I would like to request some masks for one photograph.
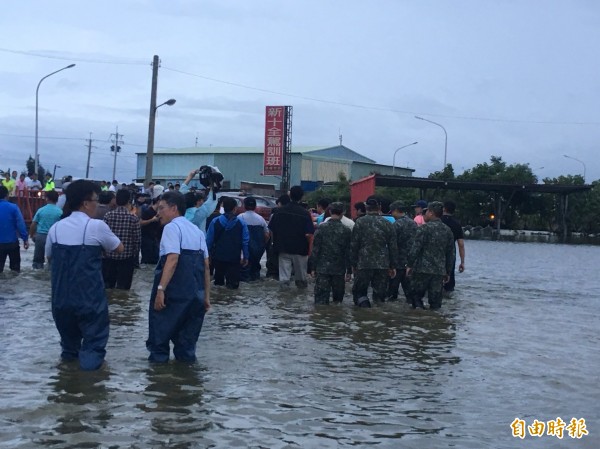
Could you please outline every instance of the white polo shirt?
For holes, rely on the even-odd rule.
[[[160,256],[171,254],[180,254],[180,249],[199,250],[203,250],[205,259],[209,257],[206,241],[204,234],[197,226],[181,216],[174,219],[164,227],[162,237],[160,243],[160,248],[159,252]]]
[[[264,218],[254,211],[246,211],[238,216],[238,217],[244,220],[248,226],[262,226],[265,233],[269,233],[268,226]]]
[[[54,242],[65,245],[74,246],[83,244],[93,246],[100,246],[106,251],[114,251],[121,243],[119,239],[110,229],[104,221],[96,219],[90,219],[88,215],[82,212],[76,211],[68,217],[57,222],[49,230],[45,248],[45,256],[50,258]],[[85,228],[85,241],[83,241],[84,233]]]

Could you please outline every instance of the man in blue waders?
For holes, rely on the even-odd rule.
[[[93,218],[96,214],[100,187],[90,181],[78,180],[69,185],[66,191],[67,204],[72,213],[66,218],[57,222],[49,229],[46,242],[45,253],[51,265],[52,305],[52,314],[61,338],[62,359],[67,361],[78,359],[82,370],[95,370],[100,368],[104,360],[109,333],[108,305],[102,275],[102,250],[120,253],[124,250],[123,245],[104,222]]]
[[[150,353],[149,360],[152,362],[165,363],[169,361],[171,340],[174,345],[173,352],[176,359],[185,362],[196,362],[195,352],[205,313],[210,307],[210,279],[208,255],[204,234],[191,222],[185,219],[186,203],[183,195],[175,190],[162,195],[157,210],[160,221],[164,227],[160,245],[160,259],[156,269],[149,307],[149,335],[146,345]]]

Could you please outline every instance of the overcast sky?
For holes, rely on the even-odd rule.
[[[418,177],[443,168],[445,134],[440,127],[414,118],[416,114],[444,125],[448,134],[447,159],[457,174],[496,155],[509,163],[528,163],[539,178],[582,173],[585,163],[588,183],[600,178],[600,163],[597,156],[600,145],[600,2],[593,0],[379,0],[197,1],[106,0],[102,2],[3,0],[0,21],[0,168],[22,169],[28,156],[34,153],[36,85],[43,76],[74,62],[77,66],[46,79],[39,88],[39,161],[49,170],[57,163],[57,177],[67,174],[84,176],[89,132],[94,134],[91,177],[99,179],[113,176],[109,137],[118,128],[125,142],[117,164],[117,179],[129,182],[135,175],[135,153],[146,149],[153,54],[161,56],[158,86],[158,102],[175,97],[177,105],[158,109],[155,147],[177,148],[199,146],[263,146],[265,105],[293,105],[293,146],[337,146],[340,129],[344,145],[381,163],[391,164],[395,149],[415,141],[420,143],[398,151],[397,164],[414,168]]]

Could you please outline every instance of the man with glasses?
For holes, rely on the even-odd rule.
[[[174,342],[173,352],[176,359],[183,362],[192,363],[196,361],[196,347],[206,311],[210,308],[210,280],[208,252],[204,235],[194,224],[185,218],[186,204],[184,196],[175,190],[163,194],[157,208],[157,216],[164,227],[160,245],[160,259],[155,271],[155,277],[149,305],[149,334],[146,345],[150,353],[149,362],[168,363],[170,355],[170,341]]]
[[[102,251],[123,252],[124,246],[103,221],[95,219],[100,189],[95,183],[85,180],[78,180],[69,185],[66,191],[67,203],[72,213],[66,218],[57,222],[49,229],[46,244],[45,253],[51,265],[52,303],[52,314],[61,338],[62,359],[66,361],[78,360],[82,370],[96,370],[102,366],[106,352],[105,348],[108,340],[109,330],[108,306],[102,274]]]

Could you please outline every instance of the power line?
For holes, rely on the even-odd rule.
[[[286,97],[299,99],[327,104],[368,110],[372,110],[410,115],[423,115],[435,117],[465,120],[513,123],[556,125],[576,125],[595,126],[600,125],[600,122],[567,122],[532,120],[528,120],[497,118],[470,116],[440,114],[425,112],[402,110],[390,108],[357,104],[337,101],[293,94],[266,89],[233,82],[214,78],[177,69],[163,66],[161,66],[162,69],[214,82],[241,88],[256,91],[273,94]]]
[[[169,67],[161,66],[162,69],[181,74],[213,82],[250,90],[309,101],[351,108],[387,112],[408,115],[423,115],[433,117],[464,120],[522,124],[596,126],[600,125],[600,122],[572,121],[553,121],[513,119],[475,116],[461,115],[441,114],[418,111],[412,111],[383,107],[344,102],[313,97],[281,92],[234,82],[215,78],[178,69]],[[90,63],[124,65],[148,65],[148,62],[140,60],[120,60],[100,59],[54,56],[32,51],[25,51],[0,48],[0,52],[52,59]]]
[[[89,139],[81,138],[68,137],[48,136],[38,136],[39,139],[63,140],[77,140],[86,141]],[[0,136],[10,137],[23,138],[35,138],[35,136],[29,135],[20,135],[14,134],[0,133]]]
[[[137,60],[132,60],[128,61],[124,60],[108,59],[98,59],[75,57],[55,56],[37,52],[29,51],[11,50],[13,49],[0,48],[0,52],[10,53],[14,54],[59,60],[70,61],[74,61],[86,63],[101,64],[128,65],[148,65],[147,61]]]

